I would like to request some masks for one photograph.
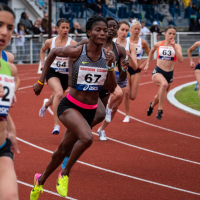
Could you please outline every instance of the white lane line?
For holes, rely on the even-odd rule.
[[[151,181],[144,179],[129,175],[125,174],[110,170],[100,167],[86,163],[81,161],[77,161],[78,163],[89,166],[90,167],[91,167],[104,171],[108,172],[122,176],[133,179],[148,183],[160,186],[171,189],[179,191],[188,193],[196,195],[199,195],[200,197],[200,193],[195,192],[179,188],[163,184],[152,181]],[[33,147],[37,148],[44,151],[52,154],[53,152],[44,148],[41,147],[33,144],[22,139],[17,137],[17,141],[18,140]]]
[[[29,77],[31,78],[20,79],[20,81],[25,80],[36,79],[37,78],[38,80],[38,77]]]
[[[193,138],[198,139],[200,139],[200,137],[195,136],[187,134],[177,131],[175,131],[171,129],[166,128],[152,124],[138,119],[131,116],[129,117],[137,121],[145,124],[151,126],[164,130],[171,132],[172,132],[182,135]],[[119,110],[116,110],[123,115],[125,115],[125,116],[127,115],[123,112]]]
[[[137,146],[127,143],[123,142],[120,141],[106,136],[106,138],[110,140],[118,143],[123,144],[127,146],[133,147],[135,148],[149,152],[163,156],[175,159],[187,162],[200,165],[200,163],[198,162],[193,161],[177,157],[166,154],[151,150]],[[97,133],[92,132],[93,134],[99,136]]]
[[[23,185],[33,188],[34,186],[30,184],[28,184],[24,182],[17,180],[17,182]],[[61,197],[59,194],[45,189],[43,189],[43,191],[57,196]],[[69,197],[62,197],[64,198],[72,200],[76,200],[76,199]]]
[[[128,146],[136,148],[142,150],[156,154],[167,157],[179,160],[186,162],[187,162],[200,165],[200,163],[198,162],[193,161],[177,157],[166,154],[151,150],[137,146],[127,143],[121,141],[108,137],[105,138],[112,140],[110,141],[112,141]],[[48,107],[48,111],[53,115],[53,111],[49,108],[51,107]],[[93,134],[98,136],[98,134],[94,132],[92,132]]]

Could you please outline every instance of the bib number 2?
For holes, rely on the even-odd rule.
[[[11,99],[7,98],[8,94],[9,96],[10,90],[7,86],[4,86],[3,88],[5,92],[5,94],[3,98],[2,97],[2,101],[9,102],[10,100]]]

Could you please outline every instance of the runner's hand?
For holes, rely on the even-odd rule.
[[[106,50],[105,48],[105,54],[107,62],[107,64],[110,68],[112,63],[114,64],[114,59],[115,61],[114,57],[115,58],[114,54],[109,48],[109,46]]]
[[[195,67],[195,63],[192,61],[190,61],[190,67],[193,68]]]
[[[129,66],[129,61],[125,59],[122,61],[122,66],[125,71]]]
[[[40,85],[37,81],[33,86],[33,89],[36,95],[38,96],[41,92],[43,88],[44,85]]]
[[[145,68],[144,66],[144,71],[146,74],[149,67],[149,64],[146,63]]]

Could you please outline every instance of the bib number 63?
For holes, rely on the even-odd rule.
[[[85,82],[90,83],[97,83],[101,76],[102,75],[92,74],[87,74],[85,77]]]

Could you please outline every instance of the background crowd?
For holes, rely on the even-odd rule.
[[[83,18],[85,8],[90,8],[95,14],[102,15],[102,4],[106,5],[107,9],[115,13],[117,9],[116,7],[118,3],[122,3],[130,8],[128,15],[130,24],[134,18],[138,18],[136,10],[134,13],[134,6],[140,4],[149,6],[142,9],[145,10],[145,18],[150,20],[151,23],[146,23],[149,28],[145,27],[145,20],[141,21],[142,26],[141,33],[144,40],[147,33],[151,33],[156,32],[160,35],[162,32],[159,27],[162,21],[158,21],[157,18],[158,12],[155,17],[156,10],[159,7],[156,5],[161,5],[159,12],[160,14],[159,19],[164,18],[168,21],[169,25],[171,24],[176,26],[175,22],[175,18],[181,20],[181,7],[179,6],[184,6],[185,10],[185,14],[187,17],[187,11],[190,7],[195,12],[190,15],[190,22],[188,31],[196,32],[200,30],[200,20],[197,15],[200,14],[200,7],[196,7],[198,6],[190,0],[122,0],[124,1],[116,0],[70,0],[65,4],[61,7],[60,18],[66,18],[70,21],[73,14],[73,18]],[[42,46],[42,36],[44,34],[48,34],[48,14],[45,12],[43,18],[39,18],[33,23],[29,18],[29,14],[25,12],[21,13],[21,18],[14,31],[12,35],[16,36],[15,41],[16,51],[16,59],[19,64],[26,63],[30,62],[29,54],[30,56],[30,37],[32,37],[33,43],[32,42],[33,56],[33,63],[38,62],[40,50]],[[82,30],[80,22],[74,21],[70,29],[69,33],[73,33],[77,36],[82,33],[84,33],[84,26]],[[57,34],[56,25],[51,22],[51,30],[52,34]],[[82,6],[75,6],[71,10],[71,3],[82,3]],[[31,36],[25,38],[25,35]],[[38,35],[35,38],[34,35]],[[37,37],[40,35],[41,37]],[[62,2],[61,0],[58,1]]]

